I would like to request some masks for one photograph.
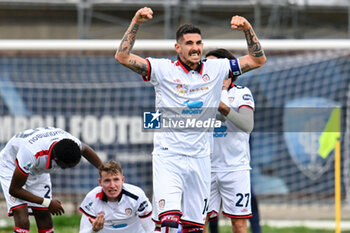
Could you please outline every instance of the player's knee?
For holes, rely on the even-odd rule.
[[[29,219],[28,213],[26,208],[18,208],[13,210],[13,215],[16,228],[17,226],[20,229],[29,229],[30,224]]]
[[[53,223],[51,215],[49,211],[47,210],[33,210],[33,212],[37,225],[39,229],[49,229],[53,228]]]
[[[242,232],[246,232],[247,230],[247,219],[231,219],[232,224],[234,231],[234,232],[238,232],[238,233]]]
[[[175,233],[177,232],[180,219],[181,215],[177,213],[166,213],[162,215],[160,215],[161,229],[163,233],[163,228],[164,230],[164,232]]]

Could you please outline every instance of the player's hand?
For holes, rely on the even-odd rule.
[[[135,24],[141,24],[153,18],[153,12],[151,8],[145,7],[140,9],[136,12],[134,17],[133,20]]]
[[[91,221],[93,231],[101,231],[99,230],[103,229],[105,220],[104,215],[104,213],[100,213],[96,218],[95,220],[94,220],[90,218],[89,219],[90,223]]]
[[[49,211],[54,215],[60,215],[64,214],[64,210],[60,201],[56,200],[51,200],[50,204],[48,208]]]
[[[241,30],[248,30],[251,26],[249,22],[243,17],[236,15],[237,16],[233,16],[231,20],[231,27],[232,29]]]

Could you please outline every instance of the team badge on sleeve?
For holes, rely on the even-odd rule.
[[[16,202],[16,198],[12,196],[10,196],[10,198],[11,202],[15,203]]]
[[[165,201],[166,200],[163,199],[159,200],[158,204],[160,209],[163,209],[165,205]]]
[[[84,207],[90,211],[92,210],[94,205],[93,201],[90,202]]]
[[[130,216],[132,213],[132,209],[130,208],[126,208],[125,211],[126,215]]]
[[[23,168],[28,171],[32,168],[34,164],[31,162],[27,162],[25,166]]]

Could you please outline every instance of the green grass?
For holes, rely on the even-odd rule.
[[[55,216],[53,217],[55,233],[78,233],[79,231],[80,220],[80,216],[78,215],[69,216],[63,215],[65,216]],[[5,227],[0,227],[0,233],[6,233],[13,232],[13,222],[10,222],[11,226]],[[30,233],[38,233],[34,218],[31,218],[31,222]],[[14,219],[10,218],[8,218],[12,221]]]
[[[53,218],[55,229],[55,233],[79,233],[80,216],[75,215],[73,216],[54,216]],[[279,228],[267,226],[262,226],[262,233],[334,233],[334,230],[316,229],[312,229],[304,227],[289,227]],[[5,227],[0,227],[0,233],[6,233],[13,232],[13,224],[14,223],[10,222],[11,226]],[[231,233],[231,226],[221,226],[220,229],[220,233]],[[31,218],[31,228],[30,233],[37,233],[37,229],[35,225],[35,221]],[[350,233],[350,231],[342,231],[342,233]],[[9,220],[14,221],[10,217]]]

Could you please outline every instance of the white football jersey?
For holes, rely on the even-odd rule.
[[[162,59],[146,58],[149,62],[149,75],[143,79],[154,85],[156,97],[156,108],[162,114],[160,119],[162,124],[161,129],[155,130],[154,139],[154,147],[153,154],[182,154],[192,156],[207,156],[211,153],[210,144],[212,137],[209,129],[213,129],[216,123],[220,123],[215,118],[216,112],[219,105],[223,80],[233,75],[240,75],[241,73],[238,60],[218,59],[213,59],[203,60],[200,64],[197,70],[192,70],[180,60],[174,61],[167,59]]]
[[[141,224],[140,218],[144,218],[149,217],[152,213],[152,206],[142,189],[136,186],[130,184],[124,183],[122,190],[122,196],[119,202],[111,202],[107,201],[107,198],[103,192],[101,186],[96,187],[87,194],[80,206],[79,210],[83,213],[82,220],[80,224],[80,233],[90,232],[92,225],[87,219],[90,218],[94,219],[102,212],[104,213],[105,221],[103,229],[100,230],[99,233],[113,233],[117,232],[122,233],[129,233],[134,232],[141,233],[145,232]]]
[[[214,144],[213,153],[211,156],[211,166],[213,172],[232,171],[251,169],[250,164],[249,134],[236,127],[232,122],[227,119],[225,120],[220,128],[214,130]],[[247,107],[254,110],[255,106],[253,97],[250,90],[246,87],[238,86],[233,84],[233,87],[228,92],[226,97],[222,96],[221,100],[233,110],[236,111],[243,107]]]
[[[68,138],[74,140],[81,149],[82,147],[81,141],[67,132],[61,129],[52,127],[29,129],[17,134],[10,139],[0,153],[0,176],[7,177],[12,177],[14,171],[17,166],[23,175],[36,175],[44,173],[48,173],[60,167],[51,158],[51,152],[53,145],[62,139]]]

